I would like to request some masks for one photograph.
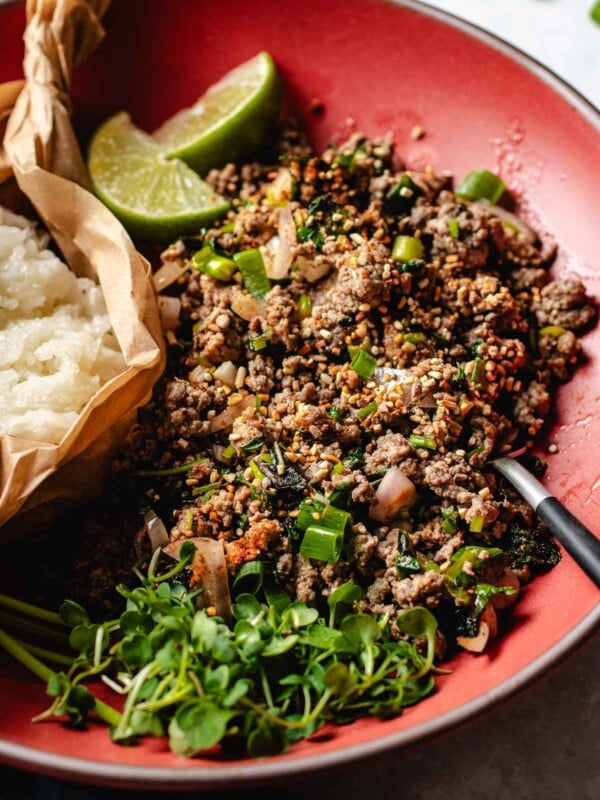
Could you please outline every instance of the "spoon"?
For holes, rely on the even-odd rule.
[[[544,521],[553,535],[594,582],[600,588],[600,540],[587,528],[520,463],[516,459],[509,457],[500,457],[487,462],[506,478],[519,492],[523,498]]]

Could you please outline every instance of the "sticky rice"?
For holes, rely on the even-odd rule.
[[[48,247],[48,236],[38,233],[34,222],[0,207],[0,435],[13,435],[41,442],[58,444],[73,424],[88,401],[106,382],[124,369],[124,360],[110,322],[101,288],[90,279],[77,277]]]

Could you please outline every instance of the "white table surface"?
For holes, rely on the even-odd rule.
[[[600,683],[597,678],[600,655],[600,639],[598,635],[540,680],[539,684],[458,730],[416,746],[345,767],[335,774],[327,772],[282,786],[243,792],[247,800],[334,800],[374,798],[378,800],[540,800],[600,800]],[[600,108],[600,26],[590,21],[589,10],[594,0],[428,0],[427,4],[448,11],[498,35],[540,61],[584,95],[595,106]],[[0,773],[0,800],[49,800],[106,800],[105,790],[89,789],[2,769]],[[112,792],[114,800],[133,798],[134,793]],[[240,793],[223,793],[222,800],[240,797]]]
[[[533,57],[549,68],[589,100],[596,108],[600,108],[600,25],[592,21],[589,15],[594,0],[426,0],[426,4],[449,12],[494,33]]]

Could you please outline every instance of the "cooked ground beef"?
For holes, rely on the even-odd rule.
[[[197,239],[174,243],[162,256],[189,264],[187,274],[165,291],[181,299],[180,325],[168,345],[168,367],[114,462],[115,483],[163,518],[172,539],[201,536],[221,539],[232,579],[247,561],[261,560],[294,598],[319,605],[342,581],[352,580],[363,587],[363,610],[392,615],[412,605],[460,607],[469,599],[449,591],[444,573],[461,547],[500,547],[515,532],[537,528],[529,509],[485,464],[493,456],[530,447],[548,415],[554,385],[571,377],[582,351],[576,335],[593,321],[597,308],[578,281],[551,281],[547,271],[553,251],[506,225],[491,206],[466,201],[453,194],[451,176],[409,172],[399,164],[390,138],[369,140],[359,134],[316,157],[298,133],[288,128],[282,137],[279,164],[223,167],[207,176],[213,187],[233,199],[229,217]],[[328,503],[350,517],[343,553],[334,563],[304,557],[299,514],[310,500],[317,512]],[[217,281],[193,267],[192,254],[208,242],[222,258],[258,247],[268,276],[279,270],[265,297],[251,296],[239,270],[227,281]],[[385,478],[392,468],[414,487],[408,500],[381,510]],[[406,262],[391,255],[397,235],[418,238],[423,254]],[[520,577],[527,580],[530,570],[515,562]]]

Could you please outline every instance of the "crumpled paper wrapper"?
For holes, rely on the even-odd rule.
[[[101,284],[113,327],[126,361],[126,370],[104,385],[87,404],[77,421],[58,445],[42,444],[17,437],[0,436],[0,545],[54,520],[59,513],[82,500],[100,497],[112,455],[139,407],[150,398],[152,387],[164,368],[164,347],[157,304],[150,278],[152,268],[136,249],[121,224],[91,192],[85,163],[72,126],[69,89],[73,66],[90,56],[104,36],[101,19],[111,0],[28,0],[26,8],[24,79],[0,86],[0,204],[27,215],[27,209],[37,215],[61,251],[64,260],[77,275],[91,277]]]

